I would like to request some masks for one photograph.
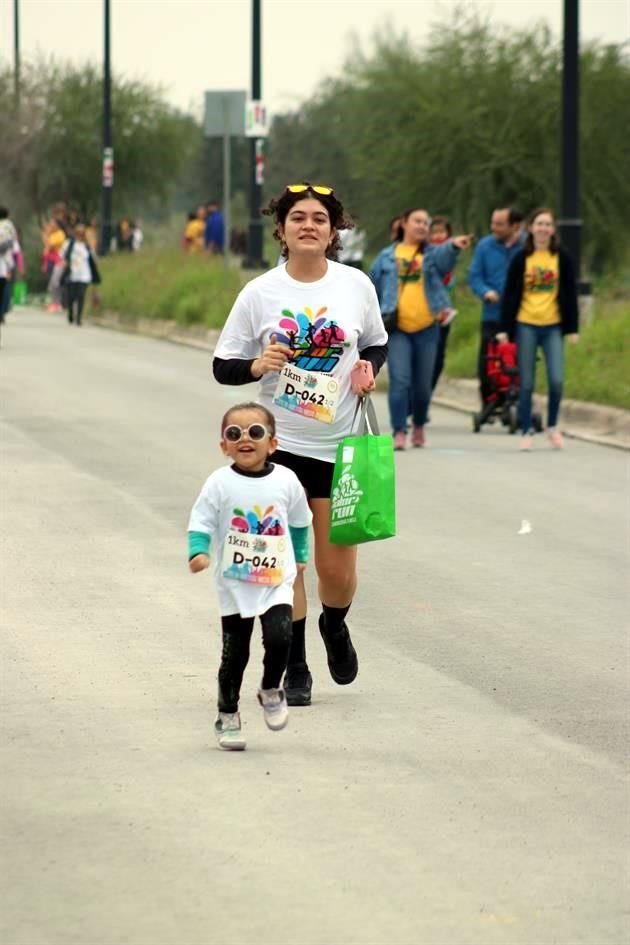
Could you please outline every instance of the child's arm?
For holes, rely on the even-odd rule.
[[[217,524],[217,503],[215,499],[215,486],[209,479],[204,486],[192,509],[188,527],[188,557],[190,569],[194,574],[207,568],[210,562],[211,536],[216,530]]]
[[[196,573],[209,567],[210,560],[210,555],[211,539],[209,534],[202,532],[188,531],[188,551],[189,567],[192,573]]]
[[[308,561],[309,557],[309,526],[301,527],[289,526],[289,529],[296,563],[305,565]]]
[[[289,528],[298,572],[303,570],[309,558],[309,530],[312,520],[312,514],[303,488],[295,476],[294,478],[291,503],[288,510]]]

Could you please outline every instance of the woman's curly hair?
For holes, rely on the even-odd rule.
[[[273,237],[281,243],[281,256],[288,257],[287,247],[280,233],[279,227],[284,226],[287,215],[293,206],[301,200],[312,198],[320,202],[328,213],[331,225],[336,231],[334,239],[326,251],[326,258],[336,261],[341,245],[339,231],[353,228],[354,224],[351,218],[345,214],[343,205],[333,192],[328,195],[319,194],[312,190],[311,182],[303,181],[307,189],[299,193],[292,193],[287,189],[278,197],[271,199],[267,207],[262,210],[263,215],[272,216],[275,224]]]

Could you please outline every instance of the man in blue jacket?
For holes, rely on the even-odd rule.
[[[500,304],[508,268],[512,259],[521,246],[523,238],[522,227],[524,215],[511,206],[493,209],[490,227],[491,233],[480,240],[476,247],[468,276],[468,281],[471,289],[482,301],[481,338],[478,365],[478,372],[482,404],[486,402],[490,392],[485,381],[485,352],[488,341],[493,338],[499,329],[500,317]]]
[[[212,200],[207,203],[207,213],[205,227],[204,240],[206,249],[212,254],[221,254],[224,252],[225,236],[225,226],[224,215],[217,201]]]

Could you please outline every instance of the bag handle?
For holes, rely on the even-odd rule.
[[[359,436],[370,435],[380,435],[380,431],[374,405],[369,394],[358,398],[353,417],[351,428],[351,433]],[[359,421],[355,431],[355,425],[358,415]]]

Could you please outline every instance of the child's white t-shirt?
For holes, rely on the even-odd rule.
[[[259,400],[275,415],[280,449],[299,455],[334,462],[338,443],[350,432],[357,400],[351,389],[350,373],[361,351],[371,346],[387,344],[387,339],[374,287],[368,276],[356,269],[329,260],[326,275],[315,282],[299,282],[288,275],[286,265],[278,266],[248,283],[239,294],[224,327],[215,350],[215,356],[223,360],[257,358],[273,337],[294,350],[294,356],[287,368],[293,375],[266,374],[261,378]]]
[[[311,524],[312,514],[303,488],[293,471],[278,464],[260,475],[243,473],[231,466],[221,467],[207,479],[191,512],[188,530],[209,534],[212,540],[211,554],[214,558],[214,570],[221,616],[239,613],[243,618],[261,615],[277,604],[293,604],[293,585],[297,571],[289,527],[305,528]]]

